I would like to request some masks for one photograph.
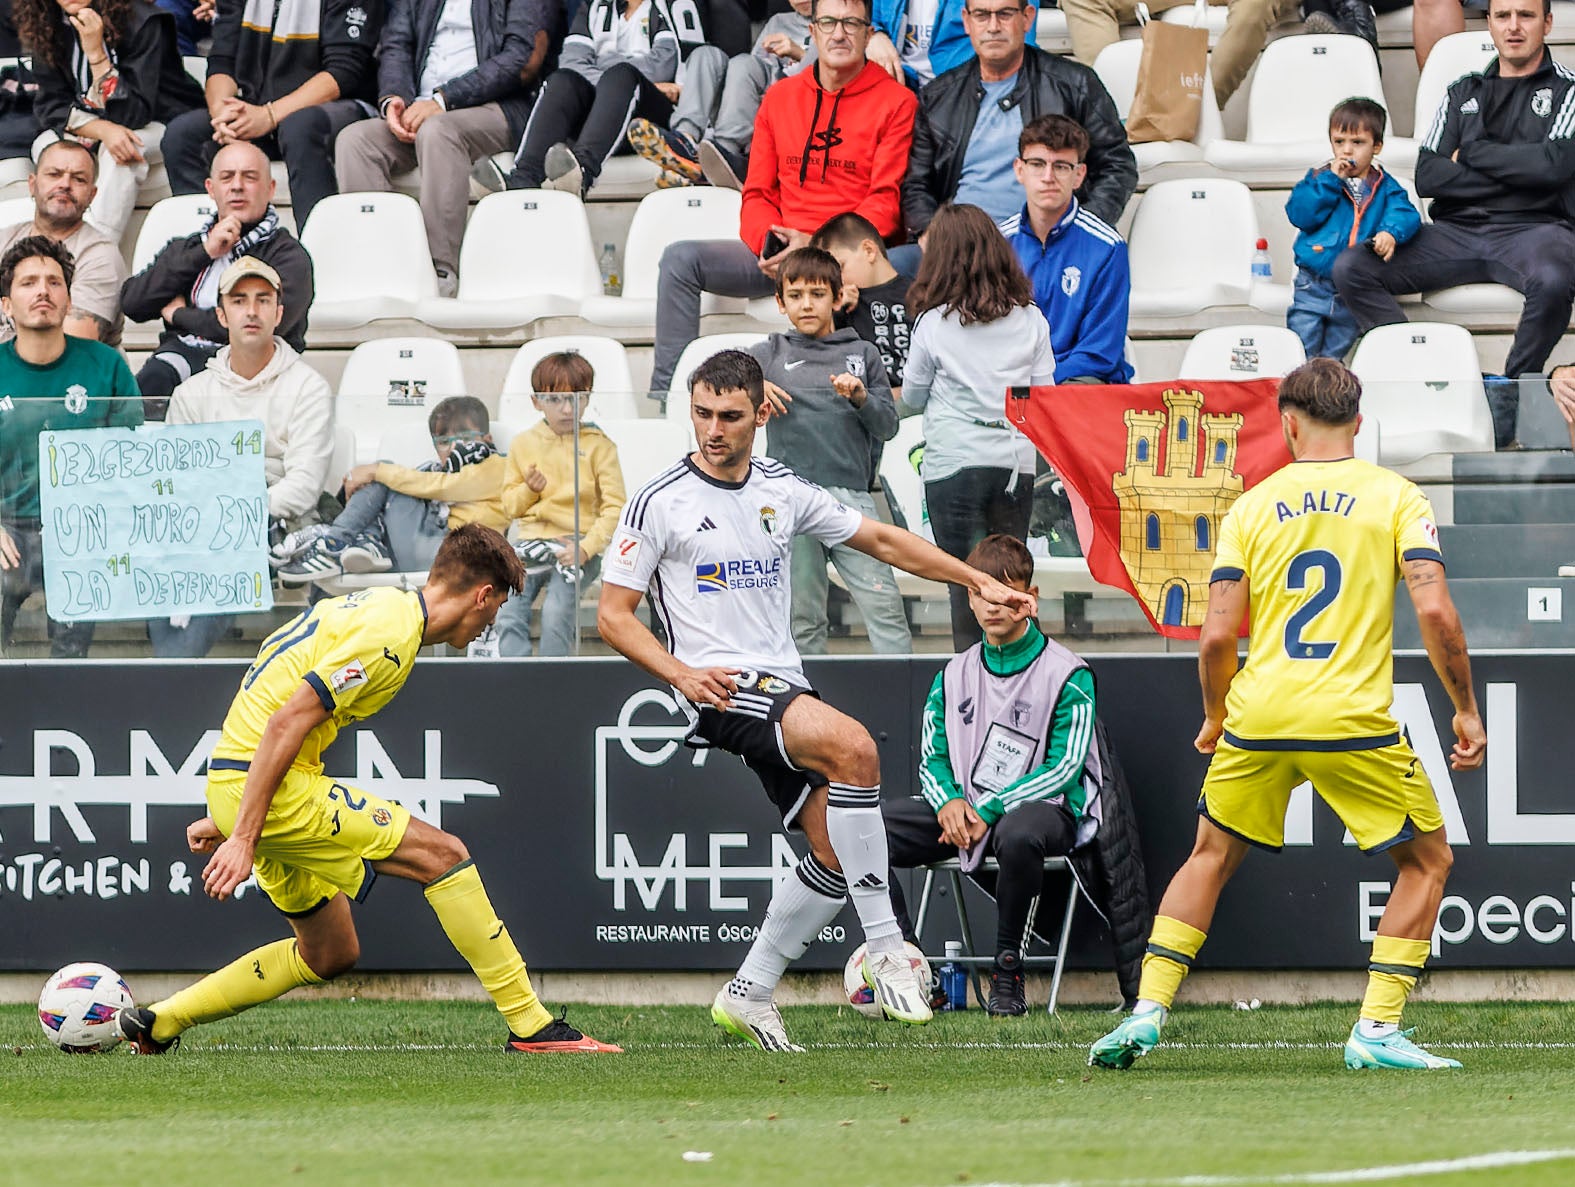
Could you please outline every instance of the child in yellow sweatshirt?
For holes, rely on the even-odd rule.
[[[543,357],[532,371],[533,402],[544,420],[515,437],[509,446],[502,492],[502,510],[516,521],[512,533],[528,569],[525,590],[507,601],[495,619],[501,656],[530,656],[530,612],[537,593],[545,587],[540,634],[542,656],[572,655],[581,579],[593,579],[627,497],[615,444],[593,424],[582,419],[595,374],[589,362],[580,354],[561,352]],[[578,425],[578,489],[575,484],[575,432]]]

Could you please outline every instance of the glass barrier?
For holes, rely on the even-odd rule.
[[[71,387],[65,397],[0,396],[0,580],[4,593],[0,659],[253,657],[266,636],[322,598],[380,587],[419,590],[448,527],[476,521],[504,530],[523,563],[525,586],[478,642],[437,651],[476,658],[613,654],[595,632],[602,563],[625,502],[695,447],[686,410],[625,393],[561,399],[441,400],[410,380],[376,394],[338,396],[331,417],[295,398],[276,418],[263,400],[216,400],[208,423],[178,401],[168,421],[141,423],[141,402],[97,399]],[[1246,446],[1283,450],[1276,411],[1253,434],[1216,416],[1172,399],[1150,408],[1119,401],[1083,425],[1075,455],[1104,470],[1104,501],[1079,495],[1102,481],[1090,472],[1057,474],[1043,459],[1015,506],[1030,508],[1027,538],[1044,627],[1083,650],[1163,648],[1201,611],[1221,517],[1252,472]],[[1575,468],[1570,429],[1546,381],[1367,382],[1356,454],[1414,480],[1430,498],[1453,593],[1473,647],[1575,647],[1561,598],[1575,571]],[[950,598],[939,583],[883,570],[848,552],[804,544],[782,562],[797,593],[798,629],[805,654],[951,650]],[[874,490],[834,492],[859,510],[935,539],[931,497],[957,489],[925,480],[925,417],[910,416],[876,454]],[[715,537],[717,574],[693,578],[709,592],[732,590],[724,531]],[[1396,603],[1396,647],[1416,647],[1420,639],[1403,590]],[[941,513],[943,539],[967,514],[950,501]],[[811,475],[825,458],[780,458]],[[1093,420],[1107,420],[1112,440],[1096,447]],[[774,457],[769,423],[754,452]],[[646,601],[641,620],[661,630]]]

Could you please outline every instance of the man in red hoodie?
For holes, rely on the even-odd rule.
[[[698,335],[702,292],[750,299],[772,295],[778,264],[787,253],[808,243],[813,232],[834,215],[856,209],[888,239],[901,233],[900,187],[906,171],[917,103],[910,91],[865,57],[871,33],[869,0],[816,0],[809,19],[817,53],[817,64],[770,87],[760,106],[744,188],[739,240],[688,241],[671,244],[663,254],[659,272],[655,356],[651,391],[666,393],[681,350]]]

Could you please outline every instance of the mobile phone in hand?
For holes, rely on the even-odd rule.
[[[774,231],[768,231],[763,243],[760,255],[760,259],[764,260],[769,259],[783,252],[787,247],[787,242]]]

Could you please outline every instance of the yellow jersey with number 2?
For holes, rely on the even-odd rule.
[[[1211,581],[1238,579],[1247,583],[1250,600],[1250,640],[1245,665],[1231,684],[1226,705],[1225,741],[1242,749],[1358,750],[1394,744],[1399,730],[1391,711],[1393,696],[1392,636],[1394,599],[1402,562],[1415,559],[1442,561],[1431,505],[1416,485],[1391,471],[1353,459],[1290,463],[1238,498],[1221,525]]]
[[[392,699],[408,677],[426,628],[426,608],[421,594],[383,586],[321,601],[268,636],[247,672],[226,717],[213,758],[248,763],[255,754],[268,720],[306,681],[331,716],[307,736],[291,768],[316,774],[322,770],[321,753],[330,745],[343,725],[372,716]]]

